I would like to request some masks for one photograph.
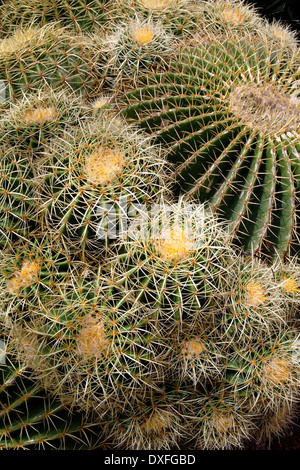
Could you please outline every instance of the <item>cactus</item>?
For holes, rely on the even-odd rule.
[[[283,49],[285,54],[293,56],[297,50],[299,43],[298,39],[297,34],[288,24],[278,21],[273,20],[273,23],[266,22],[264,30],[264,34],[267,36],[267,40],[270,45],[272,45],[275,50]]]
[[[285,325],[292,315],[291,308],[287,307],[284,302],[280,290],[280,282],[276,278],[278,275],[278,268],[274,265],[269,266],[255,259],[242,255],[235,258],[234,268],[223,281],[222,300],[222,306],[215,322],[215,328],[219,329],[222,336],[227,340],[229,345],[233,342],[238,341],[239,346],[243,344],[247,345],[252,339],[257,340],[263,337],[268,332],[269,336]]]
[[[36,301],[43,292],[45,294],[53,288],[58,288],[60,283],[70,278],[71,274],[76,272],[78,279],[89,276],[88,267],[82,263],[78,263],[73,253],[69,253],[55,242],[55,244],[45,236],[38,239],[36,232],[31,235],[32,241],[22,240],[18,243],[0,253],[0,270],[1,274],[0,283],[0,301],[4,312],[8,303],[10,307],[10,315],[22,317],[26,312],[29,304]]]
[[[1,146],[0,152],[1,156],[0,167],[0,192],[1,196],[0,203],[0,210],[2,215],[0,225],[0,246],[7,246],[19,239],[27,236],[37,226],[37,217],[36,184],[32,167],[30,160],[31,156],[24,152],[16,152],[10,148],[6,150]]]
[[[255,421],[255,415],[242,400],[223,390],[223,388],[215,384],[213,391],[206,391],[198,392],[198,396],[191,405],[193,415],[189,417],[190,434],[195,437],[194,448],[200,450],[225,450],[243,448],[246,442],[252,439],[257,428]]]
[[[41,204],[44,209],[46,222],[55,235],[60,235],[70,243],[81,247],[83,255],[98,256],[105,244],[117,236],[119,220],[127,216],[122,204],[127,204],[128,210],[133,212],[135,204],[150,204],[164,189],[163,169],[165,168],[163,154],[144,137],[112,115],[100,113],[94,122],[87,122],[80,130],[53,144],[48,155],[42,160],[38,171],[44,179],[41,190]],[[109,218],[114,216],[116,220],[111,220],[111,228]]]
[[[185,436],[184,421],[182,414],[183,403],[189,395],[188,391],[179,384],[166,382],[163,386],[161,390],[151,390],[147,395],[146,399],[140,396],[135,397],[131,407],[128,407],[121,413],[117,417],[112,414],[107,416],[105,424],[107,439],[108,442],[112,442],[114,446],[121,449],[144,450],[163,450],[176,449],[180,448],[180,444]]]
[[[113,32],[100,41],[103,51],[107,56],[108,60],[106,65],[107,71],[107,75],[110,81],[114,79],[113,86],[119,90],[121,89],[122,81],[131,79],[135,80],[140,71],[154,70],[158,70],[166,68],[168,60],[175,50],[177,45],[177,41],[175,36],[167,32],[165,26],[158,22],[154,22],[151,18],[145,19],[136,18],[132,20],[130,17],[122,22],[117,23]]]
[[[176,194],[181,191],[188,200],[209,200],[214,210],[222,213],[230,223],[232,236],[238,239],[248,251],[273,256],[277,253],[284,256],[298,251],[297,236],[297,202],[299,195],[299,136],[298,131],[299,107],[297,95],[297,54],[286,61],[283,49],[269,51],[266,45],[250,43],[244,40],[237,43],[226,41],[206,43],[196,48],[185,49],[176,62],[170,62],[169,71],[158,74],[150,73],[142,77],[135,89],[128,91],[120,101],[120,108],[129,121],[136,121],[168,149],[169,160],[176,165],[173,178]]]
[[[111,10],[110,16],[113,22],[117,22],[124,19],[124,17],[133,18],[137,16],[143,19],[147,20],[151,17],[154,23],[160,22],[166,29],[167,33],[173,34],[179,38],[186,38],[191,36],[195,33],[197,26],[197,19],[198,5],[196,1],[192,0],[139,0],[135,1],[131,0],[117,0],[115,8]]]
[[[28,449],[32,450],[47,449],[90,449],[97,441],[92,429],[94,425],[82,414],[75,412],[71,415],[69,411],[60,403],[47,394],[40,384],[32,379],[29,370],[16,360],[14,349],[9,339],[1,334],[1,339],[5,338],[6,346],[5,363],[0,365],[0,395],[1,399],[0,418],[0,449]]]
[[[228,369],[225,378],[225,382],[233,389],[235,393],[240,394],[257,402],[257,405],[263,407],[262,416],[265,410],[272,409],[273,405],[278,403],[279,399],[283,400],[287,403],[293,403],[297,398],[299,390],[299,343],[297,331],[292,328],[285,327],[276,331],[268,338],[264,337],[263,340],[255,339],[247,346],[237,344],[233,346],[228,364]]]
[[[63,133],[67,125],[77,126],[82,118],[91,114],[91,110],[81,98],[75,96],[63,90],[57,93],[48,87],[36,93],[28,94],[16,102],[6,103],[7,111],[4,111],[0,119],[0,135],[4,145],[24,151],[33,151],[35,155],[45,150],[46,146],[53,137],[53,133],[57,136]]]
[[[112,246],[112,252],[107,265],[104,269],[110,269],[110,274],[117,284],[123,285],[127,289],[136,291],[139,300],[157,310],[160,318],[165,323],[165,328],[173,328],[181,325],[183,320],[192,323],[200,317],[205,317],[207,304],[211,301],[213,306],[213,297],[217,298],[222,277],[226,276],[233,259],[233,251],[227,242],[228,236],[223,224],[203,205],[196,205],[184,206],[183,201],[174,204],[166,203],[154,207],[151,214],[143,214],[129,225],[128,238],[119,240]]]
[[[0,235],[0,448],[98,448],[147,450],[243,448],[252,438],[264,443],[284,434],[293,422],[300,396],[299,291],[300,287],[298,218],[299,178],[299,50],[295,35],[280,23],[269,24],[242,0],[222,0],[201,2],[192,0],[40,0],[1,2],[0,35],[0,86],[5,85],[8,99],[0,103],[0,209],[3,214]],[[1,339],[7,347],[4,365]]]
[[[13,0],[5,3],[2,7],[2,16],[0,26],[0,34],[5,35],[9,34],[18,26],[22,26],[33,22],[38,26],[43,26],[51,22],[60,22],[62,26],[67,25],[77,31],[89,31],[94,28],[103,26],[108,19],[106,13],[110,10],[112,5],[110,0],[30,0]]]
[[[274,261],[273,269],[277,284],[278,284],[279,293],[278,293],[286,305],[286,309],[290,309],[293,305],[297,313],[297,307],[299,306],[300,296],[300,274],[299,261],[297,257],[293,259],[289,259],[288,262],[284,263],[279,259]]]
[[[283,400],[276,409],[272,410],[268,410],[263,417],[261,421],[260,429],[256,435],[256,439],[258,443],[267,443],[269,446],[274,438],[275,437],[279,438],[286,435],[288,431],[290,431],[295,423],[295,419],[298,413],[298,408],[297,404],[293,403],[288,403]]]
[[[202,321],[195,322],[192,326],[186,323],[182,325],[181,331],[176,335],[169,337],[171,355],[170,353],[169,362],[170,367],[169,372],[172,377],[180,381],[189,383],[196,388],[198,384],[204,383],[205,381],[214,382],[221,378],[224,372],[226,365],[225,356],[225,345],[222,345],[222,338],[219,339],[214,328],[212,326],[213,322],[206,319],[206,323]],[[206,314],[212,316],[214,313],[211,308]]]
[[[209,0],[204,2],[199,2],[197,14],[197,29],[200,30],[199,36],[205,34],[209,37],[219,38],[230,37],[231,41],[235,37],[240,40],[244,37],[250,35],[254,39],[258,39],[265,23],[262,18],[257,12],[254,6],[239,0]]]
[[[61,280],[57,285],[47,292],[41,292],[37,299],[27,300],[27,306],[20,315],[15,314],[13,320],[12,334],[18,352],[24,363],[34,368],[34,373],[41,381],[46,389],[53,393],[66,405],[79,407],[86,411],[92,410],[101,417],[109,410],[120,413],[125,406],[129,407],[137,391],[142,395],[147,393],[149,389],[157,387],[157,383],[163,379],[164,364],[163,359],[167,349],[159,338],[155,324],[155,317],[150,310],[140,306],[132,294],[115,288],[109,280],[100,278],[93,280],[80,279],[73,269],[70,278]]]
[[[6,98],[14,99],[21,98],[24,93],[36,91],[44,85],[52,86],[55,91],[61,88],[66,87],[75,90],[85,96],[99,84],[94,70],[97,51],[90,39],[82,35],[76,36],[65,28],[60,28],[53,24],[48,24],[40,28],[33,26],[27,26],[22,29],[17,29],[10,35],[0,41],[0,79],[4,81],[6,88]]]

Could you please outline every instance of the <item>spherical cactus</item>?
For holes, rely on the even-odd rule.
[[[218,297],[222,277],[226,275],[228,269],[233,260],[233,250],[228,243],[228,234],[222,223],[203,205],[184,204],[182,200],[177,203],[171,204],[165,201],[152,207],[151,213],[141,213],[129,226],[127,237],[120,237],[112,247],[112,254],[105,269],[109,269],[112,277],[126,288],[135,290],[140,301],[153,308],[157,309],[161,320],[166,321],[165,328],[173,328],[181,324],[184,319],[192,324],[199,318],[205,318],[207,303]]]
[[[124,0],[126,1],[117,0],[115,9],[112,9],[110,16],[114,22],[122,21],[125,16],[133,18],[138,15],[142,18],[147,19],[151,17],[154,22],[158,21],[163,24],[167,31],[167,32],[175,35],[179,38],[184,38],[192,36],[195,32],[197,25],[198,2],[191,0]]]
[[[300,297],[300,269],[299,260],[296,256],[296,258],[288,259],[285,263],[278,259],[273,263],[272,268],[279,292],[277,293],[286,306],[287,309],[290,309],[294,306],[296,312],[299,307]],[[297,320],[297,314],[296,316],[296,322]]]
[[[278,404],[278,399],[291,403],[299,399],[299,381],[300,377],[299,360],[299,343],[297,331],[291,328],[283,327],[270,335],[265,334],[264,338],[250,341],[247,347],[239,344],[240,343],[233,344],[231,353],[228,362],[228,369],[226,374],[225,381],[237,395],[241,395],[251,400],[263,409],[260,414],[264,416],[264,411],[270,409],[274,409],[274,404]]]
[[[258,37],[264,25],[264,21],[253,6],[248,4],[241,0],[209,0],[204,2],[199,2],[197,13],[197,27],[198,37],[205,35],[216,38],[229,37],[232,39],[234,37],[241,39],[245,36],[249,36],[249,34],[254,38]]]
[[[24,93],[36,91],[44,85],[52,86],[56,90],[64,87],[75,90],[85,96],[99,85],[95,72],[95,58],[98,52],[90,39],[82,35],[76,35],[64,28],[60,28],[53,24],[48,24],[42,27],[31,26],[17,29],[10,35],[0,41],[0,79],[4,81],[6,88],[6,98],[14,99],[21,98]]]
[[[236,257],[234,267],[223,280],[223,297],[220,307],[220,314],[216,315],[215,328],[218,329],[220,336],[227,340],[229,347],[232,342],[238,341],[239,346],[243,344],[247,345],[251,339],[257,340],[268,332],[270,335],[285,325],[287,321],[292,317],[291,309],[286,307],[282,301],[280,293],[278,290],[278,283],[274,277],[274,272],[273,267],[248,256],[242,255]]]
[[[24,152],[16,152],[12,149],[5,149],[1,145],[0,152],[1,156],[0,165],[0,192],[1,196],[0,203],[1,218],[0,227],[0,247],[8,246],[18,239],[26,237],[37,225],[37,210],[36,183],[31,162],[31,156]]]
[[[212,391],[199,391],[198,396],[191,405],[192,415],[188,416],[190,423],[190,434],[195,438],[194,447],[199,450],[226,450],[243,448],[246,442],[253,438],[256,429],[255,416],[242,400],[223,390],[222,386],[215,383]]]
[[[163,172],[165,167],[163,154],[144,137],[135,130],[109,114],[100,114],[93,123],[89,122],[78,131],[68,135],[51,146],[51,151],[41,163],[39,172],[44,178],[41,193],[41,203],[44,208],[47,225],[57,235],[61,235],[69,242],[82,248],[84,254],[98,256],[105,243],[115,239],[122,224],[122,218],[126,218],[128,212],[134,212],[134,205],[151,203],[165,189]]]
[[[108,59],[106,67],[108,80],[112,81],[114,78],[114,86],[120,88],[122,81],[131,79],[135,80],[140,71],[159,70],[166,68],[167,62],[174,53],[177,43],[175,36],[167,32],[165,26],[158,22],[154,22],[151,17],[144,19],[137,18],[133,19],[129,17],[115,25],[115,30],[99,42],[103,43],[102,48]]]
[[[136,89],[130,91],[119,101],[120,108],[129,121],[136,121],[168,149],[170,161],[176,165],[173,177],[176,193],[182,192],[188,200],[209,200],[214,210],[222,213],[229,220],[232,233],[248,251],[272,256],[278,252],[281,256],[300,250],[297,238],[299,183],[299,119],[300,107],[297,95],[299,72],[298,54],[286,60],[283,49],[269,50],[267,45],[250,43],[246,40],[235,42],[226,41],[206,43],[196,48],[186,48],[176,61],[171,62],[168,71],[159,74],[149,73],[140,79]]]
[[[90,31],[95,27],[103,26],[108,21],[107,14],[112,7],[112,2],[109,0],[25,0],[13,0],[4,4],[0,26],[0,32],[3,36],[12,32],[16,26],[22,26],[33,22],[40,27],[54,21],[60,22],[62,26],[68,26],[78,31]]]
[[[137,396],[133,401],[131,407],[127,407],[124,411],[117,416],[112,414],[107,416],[104,426],[106,430],[107,440],[119,449],[146,450],[160,450],[179,449],[181,443],[186,436],[182,411],[184,401],[188,399],[190,394],[184,387],[174,382],[167,382],[161,385],[161,390],[151,390],[146,397]]]
[[[169,373],[172,378],[181,381],[191,384],[195,387],[200,383],[207,381],[211,383],[216,381],[223,376],[226,365],[226,349],[222,343],[223,338],[220,337],[213,326],[213,319],[209,318],[206,324],[202,321],[195,322],[192,326],[188,324],[184,324],[175,338],[169,337],[170,349],[170,354],[168,360],[170,367]],[[207,315],[214,315],[213,309],[207,309]]]
[[[87,266],[82,263],[77,262],[73,254],[68,253],[56,243],[55,244],[45,236],[40,238],[35,238],[34,233],[30,241],[25,241],[21,240],[18,244],[14,243],[13,247],[2,251],[0,257],[0,284],[1,288],[0,299],[4,312],[8,304],[11,314],[21,317],[23,313],[26,314],[27,309],[31,302],[38,301],[39,296],[43,293],[45,294],[53,288],[57,288],[62,281],[67,279],[76,272],[78,279],[87,276],[89,272]]]
[[[67,449],[71,450],[80,449],[90,449],[98,441],[91,428],[95,427],[84,414],[76,412],[71,413],[60,403],[48,394],[45,391],[39,383],[31,378],[29,369],[16,360],[13,345],[1,327],[1,341],[6,346],[4,359],[0,364],[0,393],[1,401],[0,424],[0,449],[28,449],[32,450],[55,449]]]
[[[298,413],[298,408],[297,403],[291,403],[284,400],[280,400],[277,405],[274,409],[265,410],[261,420],[259,428],[257,429],[256,438],[257,443],[269,446],[274,438],[275,437],[280,438],[287,435],[289,431],[294,427]]]
[[[55,134],[57,136],[63,133],[67,125],[69,126],[78,125],[81,119],[92,114],[91,109],[82,99],[74,95],[63,90],[56,93],[49,87],[40,90],[36,93],[27,94],[21,99],[11,103],[7,102],[6,109],[10,105],[8,110],[3,113],[0,119],[0,138],[4,145],[27,151],[31,150],[35,153],[43,151]]]
[[[45,388],[55,394],[64,403],[70,406],[77,406],[87,411],[93,409],[100,417],[110,410],[119,414],[126,407],[132,406],[132,401],[137,393],[145,396],[151,388],[157,388],[157,384],[163,380],[164,366],[163,360],[166,353],[166,348],[160,339],[157,331],[155,315],[143,306],[139,305],[132,293],[121,291],[113,286],[109,280],[103,279],[92,280],[80,279],[74,270],[70,279],[62,280],[58,285],[47,292],[41,292],[38,299],[27,301],[27,311],[23,310],[21,318],[14,315],[12,333],[17,349],[23,360],[33,367],[35,376],[41,380]]]
[[[296,32],[286,23],[281,22],[273,20],[272,24],[266,21],[264,27],[264,33],[266,36],[268,43],[276,50],[283,50],[284,55],[293,55],[296,51],[299,46],[299,40]]]

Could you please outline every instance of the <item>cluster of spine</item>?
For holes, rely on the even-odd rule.
[[[199,8],[196,0],[136,0],[138,1],[127,0],[123,1],[117,0],[115,9],[112,10],[111,15],[112,20],[116,22],[120,21],[124,21],[124,18],[133,18],[138,16],[142,19],[147,19],[151,17],[155,23],[160,22],[166,29],[169,33],[173,34],[179,38],[184,38],[192,36],[195,32],[198,26],[197,21],[197,16]]]
[[[0,30],[0,378],[0,449],[77,449],[106,448],[127,450],[210,449],[241,449],[251,441],[264,442],[284,434],[298,413],[300,378],[299,304],[300,300],[299,231],[300,152],[299,49],[295,34],[279,23],[268,24],[253,8],[238,0],[197,1],[191,0],[55,0],[1,1]]]

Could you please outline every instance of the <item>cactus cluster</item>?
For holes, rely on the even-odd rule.
[[[286,60],[281,49],[276,51],[262,43],[252,43],[243,39],[238,43],[227,40],[206,42],[185,50],[180,55],[180,60],[170,62],[168,72],[144,74],[135,89],[127,92],[120,101],[122,112],[128,119],[138,121],[141,126],[166,146],[169,160],[176,166],[171,177],[176,194],[182,193],[187,200],[210,201],[214,211],[219,211],[229,222],[233,237],[237,236],[248,251],[263,252],[268,256],[278,253],[284,256],[292,251],[299,253],[298,224],[299,176],[299,105],[297,92],[299,53]]]
[[[5,351],[5,362],[0,364],[0,395],[1,399],[0,422],[0,449],[28,449],[32,450],[57,449],[63,450],[90,449],[98,442],[97,432],[92,431],[95,425],[87,420],[82,412],[75,412],[71,415],[68,409],[60,402],[47,394],[40,383],[34,381],[27,367],[18,361],[15,351],[9,339],[9,334],[6,328],[1,327],[1,336],[3,343],[8,345]]]
[[[265,443],[286,433],[298,413],[300,375],[299,307],[300,303],[299,231],[300,156],[299,46],[295,34],[278,22],[269,23],[242,0],[195,1],[191,0],[56,0],[1,1],[0,38],[0,332],[0,449],[115,449],[148,450],[191,449],[200,450],[245,448],[250,442]]]

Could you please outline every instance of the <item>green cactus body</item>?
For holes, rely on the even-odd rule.
[[[228,235],[221,222],[217,221],[214,215],[202,205],[185,207],[180,200],[179,203],[171,204],[163,203],[156,207],[157,211],[147,215],[144,219],[138,218],[129,226],[128,239],[119,239],[112,248],[113,252],[109,259],[108,267],[113,278],[127,289],[134,289],[140,301],[158,310],[161,321],[166,321],[165,328],[173,328],[180,325],[185,320],[193,324],[198,318],[205,317],[210,308],[214,311],[219,293],[222,277],[225,276],[233,259],[233,252],[228,243]],[[208,315],[214,315],[210,311]]]
[[[36,227],[37,219],[36,214],[37,202],[35,194],[36,185],[33,179],[33,172],[28,153],[15,152],[11,149],[5,151],[2,146],[1,151],[0,168],[0,210],[1,214],[0,231],[0,247],[8,246],[18,239],[25,237]]]
[[[35,25],[43,26],[51,22],[60,22],[62,26],[68,26],[78,31],[85,31],[89,32],[95,27],[102,27],[107,21],[107,12],[112,6],[110,0],[23,0],[12,0],[3,6],[2,16],[0,26],[0,31],[4,36],[11,33],[16,27],[26,25],[34,22]]]
[[[91,114],[91,109],[79,98],[64,91],[54,93],[51,88],[47,88],[35,94],[28,95],[19,101],[11,103],[10,109],[4,112],[0,119],[0,137],[4,145],[18,148],[19,150],[30,151],[32,150],[35,154],[44,150],[54,135],[58,136],[63,133],[66,126],[78,125],[81,119]]]
[[[171,62],[168,72],[141,77],[136,89],[126,93],[119,105],[124,115],[131,121],[135,121],[165,145],[169,153],[169,158],[176,166],[173,178],[176,193],[182,192],[188,200],[209,200],[214,210],[223,214],[230,223],[231,231],[249,251],[262,252],[271,257],[276,252],[283,256],[298,249],[297,238],[297,200],[299,196],[299,117],[300,109],[296,93],[298,57],[294,55],[288,62],[283,58],[284,50],[270,51],[262,44],[254,45],[244,41],[234,43],[227,41],[204,44],[197,48],[185,49],[176,62]]]
[[[34,373],[42,382],[47,390],[52,391],[63,403],[86,410],[94,410],[100,417],[110,410],[120,413],[125,406],[129,407],[137,392],[145,396],[151,388],[157,388],[157,383],[163,379],[164,364],[163,357],[166,353],[164,343],[160,341],[155,323],[155,314],[138,304],[132,293],[121,291],[117,289],[104,279],[95,281],[81,280],[75,275],[68,280],[63,280],[51,291],[40,293],[39,299],[27,304],[27,312],[22,312],[22,322],[15,315],[12,334],[21,359],[34,369]]]
[[[69,31],[63,28],[59,28],[52,24],[40,28],[32,26],[16,30],[10,35],[0,41],[0,79],[4,81],[6,88],[6,98],[14,99],[21,98],[24,93],[33,92],[46,85],[52,86],[55,91],[63,87],[75,90],[83,95],[87,95],[99,84],[94,71],[96,51],[90,39],[80,35],[76,37]]]
[[[41,195],[41,203],[44,208],[47,223],[58,235],[62,235],[67,241],[81,247],[83,252],[98,257],[105,244],[116,238],[121,227],[121,219],[134,210],[134,205],[143,204],[147,206],[161,193],[165,191],[164,176],[165,161],[158,148],[149,143],[144,137],[118,119],[106,114],[100,116],[89,126],[82,127],[81,131],[59,141],[51,146],[51,153],[41,162],[40,173],[44,179]]]
[[[0,413],[0,449],[28,449],[32,450],[49,449],[90,449],[96,443],[97,439],[91,427],[94,427],[86,416],[77,412],[70,413],[59,401],[48,395],[39,383],[31,378],[29,370],[16,360],[14,348],[6,333],[0,336],[6,347],[4,359],[0,365],[0,398],[1,402]],[[6,329],[1,326],[2,333]]]

